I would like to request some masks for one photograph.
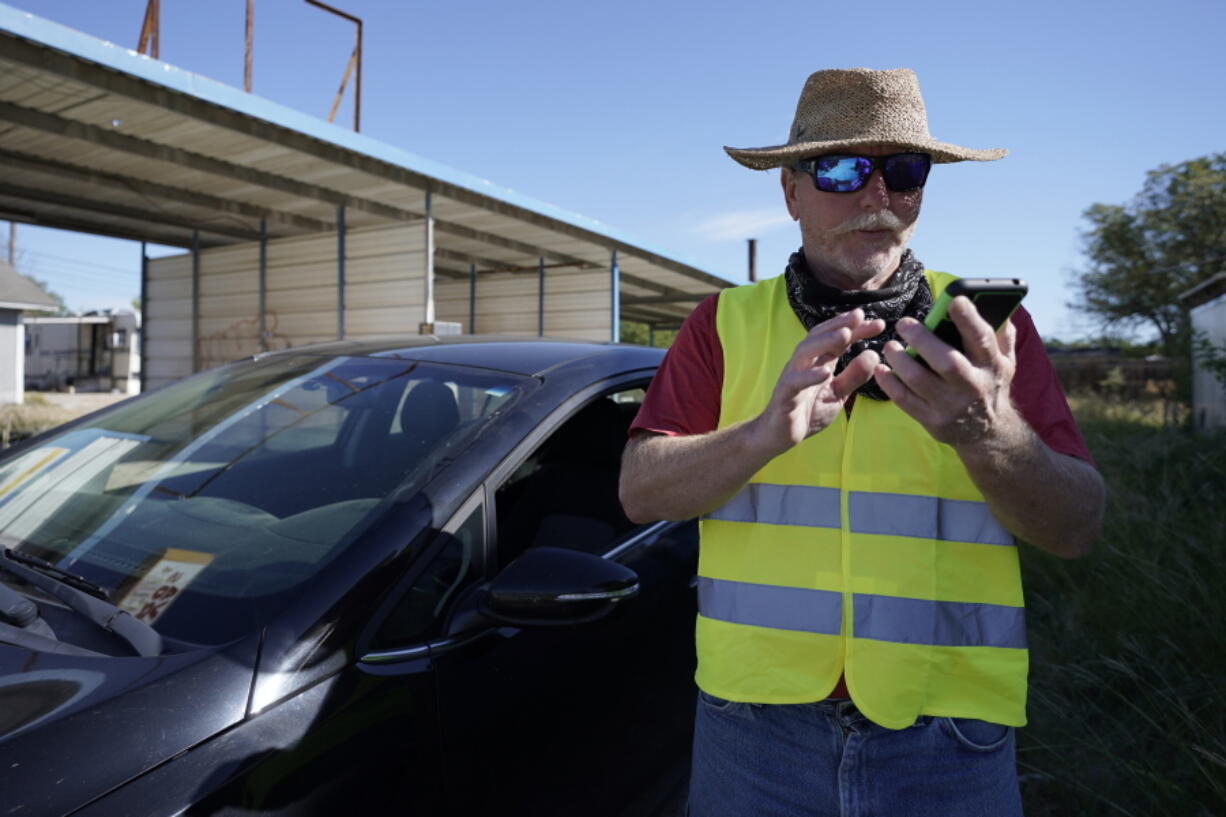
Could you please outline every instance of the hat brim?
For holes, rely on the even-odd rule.
[[[896,146],[901,149],[931,154],[934,163],[950,163],[964,161],[993,161],[1004,157],[1009,151],[1000,148],[980,150],[936,141],[912,141],[898,142],[876,138],[867,138],[860,140],[841,140],[821,142],[807,142],[759,148],[741,148],[723,147],[729,156],[739,163],[752,169],[764,170],[784,166],[791,166],[801,159],[843,150],[885,145]]]

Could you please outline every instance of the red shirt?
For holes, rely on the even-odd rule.
[[[686,319],[649,388],[628,433],[644,431],[676,436],[708,433],[718,428],[723,375],[723,354],[715,323],[718,293],[704,300]],[[1011,398],[1021,414],[1047,446],[1057,452],[1094,463],[1074,420],[1059,382],[1030,316],[1022,307],[1011,317],[1017,331],[1016,350],[1017,367],[1011,386]],[[830,697],[851,697],[841,677]]]

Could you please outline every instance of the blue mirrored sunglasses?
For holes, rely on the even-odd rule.
[[[812,176],[817,189],[825,192],[848,193],[860,190],[867,182],[874,170],[880,168],[887,188],[895,192],[905,192],[923,187],[931,166],[931,156],[924,153],[900,153],[882,157],[865,156],[849,154],[830,154],[800,161],[794,166],[798,170]]]

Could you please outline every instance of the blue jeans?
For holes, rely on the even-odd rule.
[[[912,727],[893,731],[869,721],[847,700],[790,705],[770,705],[730,702],[699,691],[688,812],[691,817],[959,817],[1020,817],[1022,811],[1015,760],[1015,729],[974,719],[921,716]]]

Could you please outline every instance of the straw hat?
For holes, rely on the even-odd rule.
[[[875,70],[856,68],[818,71],[810,75],[801,94],[787,144],[757,148],[723,148],[739,164],[755,169],[765,169],[793,164],[802,158],[873,145],[888,145],[930,154],[934,163],[995,160],[1007,155],[1004,149],[976,150],[934,140],[929,133],[924,105],[916,76],[911,69]]]

